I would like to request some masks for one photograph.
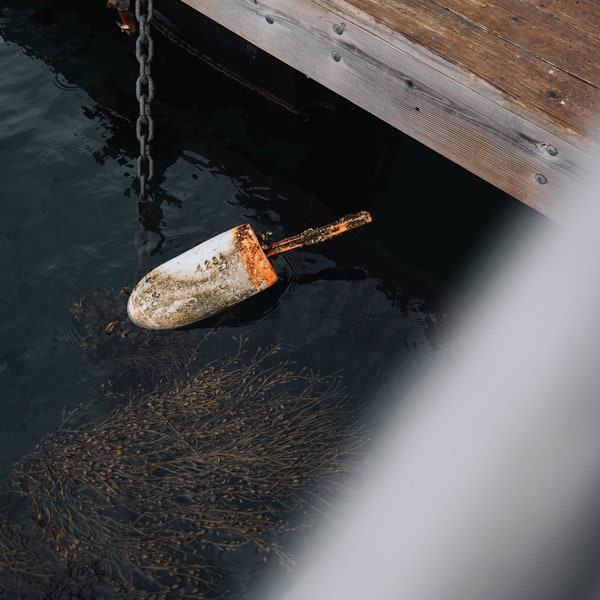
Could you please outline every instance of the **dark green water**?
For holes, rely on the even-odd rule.
[[[374,223],[320,246],[288,253],[274,261],[281,280],[272,288],[230,311],[224,320],[197,324],[189,333],[197,337],[216,327],[218,337],[246,336],[251,347],[284,342],[298,363],[325,373],[339,372],[353,399],[353,406],[367,426],[381,418],[377,401],[389,382],[412,378],[424,357],[453,351],[453,315],[446,306],[467,308],[471,293],[465,277],[507,221],[541,219],[523,205],[361,111],[342,103],[338,113],[316,106],[297,116],[277,107],[188,57],[156,33],[154,118],[156,127],[153,229],[140,249],[135,162],[137,156],[134,43],[115,28],[113,14],[87,3],[7,1],[0,4],[0,249],[3,291],[0,297],[0,471],[7,487],[11,466],[61,423],[61,413],[98,396],[103,377],[98,365],[88,361],[79,343],[86,327],[71,315],[72,305],[84,296],[133,284],[138,273],[150,268],[220,232],[246,221],[279,239],[363,208],[372,212]]]

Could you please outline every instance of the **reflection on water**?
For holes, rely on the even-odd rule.
[[[407,381],[417,373],[423,357],[452,347],[453,314],[444,305],[467,307],[469,293],[460,277],[496,224],[512,216],[535,220],[538,215],[342,101],[337,112],[308,105],[299,116],[274,107],[196,63],[158,37],[153,68],[157,92],[153,113],[156,125],[154,199],[146,233],[140,237],[135,164],[138,148],[134,129],[138,106],[134,93],[137,70],[132,43],[115,28],[113,16],[91,2],[80,5],[61,0],[39,4],[11,0],[0,7],[0,60],[4,66],[0,100],[0,271],[4,275],[0,325],[0,471],[4,476],[3,513],[8,520],[0,526],[3,543],[23,565],[45,564],[44,578],[30,581],[33,587],[67,580],[85,597],[91,584],[83,566],[92,559],[83,552],[85,534],[61,513],[75,485],[90,500],[99,489],[72,472],[93,466],[80,450],[85,430],[109,463],[117,461],[116,450],[128,454],[127,420],[145,418],[139,402],[159,402],[158,387],[177,399],[176,385],[215,361],[227,370],[232,337],[244,338],[250,358],[261,348],[284,345],[288,358],[312,377],[335,374],[344,390],[344,402],[329,404],[337,423],[355,422],[367,440],[373,414],[381,414],[381,390],[392,381]],[[252,299],[185,330],[145,336],[124,320],[125,286],[131,286],[140,273],[231,227],[246,222],[278,239],[364,208],[372,213],[374,223],[313,248],[288,253],[273,261],[281,281]],[[313,426],[321,410],[313,404],[302,425],[287,401],[300,395],[297,379],[273,413],[288,429],[285,435],[308,436],[299,448],[261,429],[265,445],[256,437],[256,457],[277,471],[276,461],[264,460],[286,451],[286,475],[314,467],[326,480],[336,469],[317,460],[314,449],[342,447],[351,439]],[[123,567],[142,588],[153,563],[126,544],[146,544],[146,533],[135,530],[144,507],[132,498],[145,482],[141,476],[125,489],[104,497],[104,517],[129,528],[118,564],[99,566],[94,573]],[[278,560],[264,562],[255,542],[238,552],[212,558],[229,576],[230,597],[242,597]],[[235,506],[247,532],[264,516],[265,497],[253,498],[248,488],[238,488],[239,447],[228,456],[230,495],[246,494]],[[253,407],[247,395],[235,395],[215,413],[235,424],[243,415],[255,424],[275,395]],[[46,489],[23,486],[23,495],[15,494],[7,477],[14,464],[28,456],[23,464],[43,469]],[[222,443],[218,429],[204,430],[191,412],[186,417],[196,436],[205,436],[197,459],[219,461],[218,453],[205,454]],[[174,493],[165,506],[153,505],[152,529],[159,537],[161,519],[172,519],[185,506]],[[161,567],[196,551],[207,560],[196,543],[179,552],[162,539]],[[299,517],[318,518],[317,506],[299,508],[289,522],[284,509],[271,510],[272,523],[291,523]],[[43,458],[55,458],[66,452],[72,475],[45,467]],[[62,416],[81,406],[76,432],[69,433]],[[268,543],[302,544],[302,535],[280,535]],[[437,175],[419,183],[413,175],[424,165]],[[285,502],[274,482],[267,495],[275,502]],[[153,446],[149,441],[142,458],[151,470]],[[231,532],[233,513],[226,511],[230,529],[222,543],[237,539]],[[182,466],[191,456],[181,452],[172,458]],[[309,488],[301,484],[297,491],[305,502]],[[35,546],[41,537],[60,546]],[[178,535],[190,533],[191,525],[178,525]],[[218,530],[206,526],[212,544]],[[89,527],[85,517],[76,526]]]

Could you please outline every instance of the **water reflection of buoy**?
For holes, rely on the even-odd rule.
[[[215,314],[252,296],[276,283],[279,277],[270,261],[271,257],[302,246],[316,244],[373,221],[367,210],[341,218],[325,226],[308,229],[299,234],[268,245],[262,244],[252,227],[248,224],[242,224],[208,240],[157,267],[140,280],[130,296],[128,303],[128,313],[131,320],[139,326],[151,329],[166,329],[184,326]]]

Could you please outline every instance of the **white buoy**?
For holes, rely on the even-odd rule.
[[[151,329],[166,329],[184,326],[215,314],[252,296],[276,283],[279,278],[268,257],[302,246],[318,243],[334,236],[372,221],[371,215],[364,210],[356,214],[346,216],[326,226],[307,230],[297,235],[263,247],[252,227],[248,224],[242,224],[210,239],[159,266],[142,278],[130,295],[127,308],[130,319],[139,326]]]

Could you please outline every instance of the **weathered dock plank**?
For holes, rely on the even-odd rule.
[[[593,136],[600,111],[600,4],[593,0],[448,0],[182,0],[201,13],[487,181],[549,217],[559,221],[566,207],[562,203],[574,184],[585,178],[591,158],[600,156],[600,142]]]

